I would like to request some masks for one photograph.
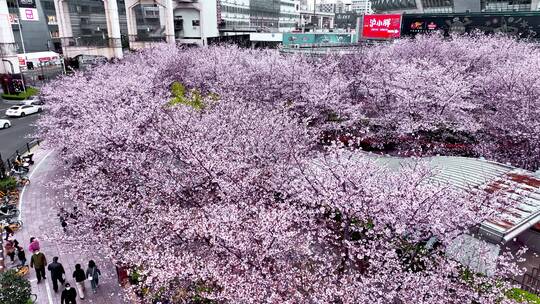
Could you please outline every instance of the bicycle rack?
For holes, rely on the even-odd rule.
[[[0,233],[1,240],[0,241],[0,273],[4,272],[5,270],[5,259],[3,250],[4,246],[3,245],[4,237],[4,233]]]

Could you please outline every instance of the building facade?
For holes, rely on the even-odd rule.
[[[327,13],[345,13],[350,11],[351,9],[351,4],[347,3],[346,4],[343,0],[325,1],[321,0],[321,1],[316,3],[316,11]]]
[[[46,15],[43,14],[43,9],[40,0],[30,1],[7,0],[7,4],[9,12],[9,18],[16,45],[16,49],[18,53],[30,52],[47,51],[54,48],[51,34],[48,29]],[[32,18],[29,18],[25,12],[28,9],[32,14]]]
[[[369,14],[373,13],[371,0],[352,0],[352,3],[351,10],[359,14]]]
[[[372,0],[372,7],[375,12],[382,13],[386,12],[399,13],[445,13],[490,12],[528,11],[536,11],[540,9],[540,0]]]
[[[79,54],[92,55],[102,55],[108,57],[122,57],[122,48],[141,48],[152,43],[166,41],[172,43],[199,44],[204,45],[208,43],[208,39],[224,36],[246,35],[252,32],[284,32],[299,28],[301,0],[130,0],[0,0],[6,5],[10,19],[8,27],[14,38],[14,50],[19,53],[51,50],[62,53],[68,58]],[[32,16],[32,21],[22,17],[20,8],[26,5]]]
[[[221,0],[219,5],[221,8],[221,19],[220,23],[221,29],[229,32],[236,31],[244,31],[248,32],[253,31],[265,31],[269,32],[286,31],[294,29],[297,27],[301,2],[297,0]]]

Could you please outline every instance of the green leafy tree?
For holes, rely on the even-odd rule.
[[[31,287],[29,281],[21,277],[16,274],[15,270],[10,270],[0,275],[0,303],[7,304],[27,304],[31,296]]]

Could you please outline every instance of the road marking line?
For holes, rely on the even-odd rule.
[[[44,158],[39,162],[29,175],[28,178],[31,179],[34,173],[38,170],[41,165],[50,155],[55,150],[51,150],[50,152],[46,154]],[[19,216],[19,220],[23,219],[22,218],[22,211],[23,201],[24,195],[26,191],[27,185],[25,185],[21,193],[19,201],[19,212],[20,210]],[[50,287],[47,280],[45,278],[45,283],[48,299],[48,303],[50,304],[54,304]]]
[[[18,219],[21,220],[22,220],[22,214],[23,200],[26,189],[28,185],[25,185],[21,193],[19,201],[19,214]],[[49,156],[54,150],[51,150],[50,152],[46,154],[44,158],[39,162],[29,175],[28,178],[30,181],[33,175],[38,169],[44,161],[44,160],[48,158]]]
[[[48,298],[49,302],[49,304],[54,304],[52,297],[52,294],[47,279],[45,279],[45,284]]]

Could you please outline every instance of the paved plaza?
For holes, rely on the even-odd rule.
[[[111,304],[120,303],[125,303],[121,288],[118,283],[115,267],[96,252],[90,252],[83,250],[74,250],[73,246],[59,239],[53,234],[58,233],[59,221],[56,206],[62,198],[58,190],[54,190],[47,186],[47,183],[55,173],[55,153],[38,148],[35,152],[35,165],[33,165],[29,176],[32,182],[21,192],[21,217],[24,222],[24,228],[15,234],[15,238],[24,246],[28,262],[32,256],[28,249],[30,237],[35,236],[40,240],[41,249],[50,264],[54,256],[58,256],[65,269],[67,281],[74,287],[73,273],[75,264],[80,263],[85,270],[90,259],[95,260],[102,274],[97,293],[93,294],[90,287],[90,282],[86,280],[86,298],[81,303]],[[35,272],[32,268],[28,277],[32,286],[32,293],[37,294],[37,303],[42,304],[60,303],[61,287],[57,294],[53,290],[49,272],[47,270],[47,281],[37,284]],[[6,261],[7,267],[13,266],[10,262]]]

